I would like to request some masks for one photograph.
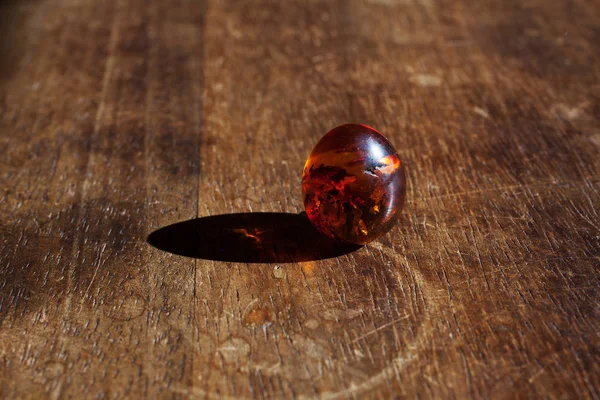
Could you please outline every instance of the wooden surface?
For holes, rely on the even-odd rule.
[[[600,3],[595,0],[456,1],[450,0],[314,0],[37,1],[1,1],[0,7],[0,398],[382,398],[600,398],[600,192]],[[258,212],[299,213],[302,209],[299,178],[306,157],[318,138],[331,128],[345,122],[364,122],[385,133],[404,159],[408,176],[407,204],[399,225],[383,238],[360,249],[321,261],[309,255],[293,260],[265,258],[219,261],[211,252],[187,254],[209,258],[184,257],[146,243],[147,235],[172,224],[212,215]],[[261,236],[253,214],[244,215],[246,239]],[[175,229],[173,242],[189,240]]]

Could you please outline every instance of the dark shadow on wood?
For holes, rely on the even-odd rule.
[[[24,28],[27,24],[28,20],[35,14],[37,5],[40,1],[26,0],[0,0],[0,83],[4,80],[11,78],[18,70],[25,55],[26,37]],[[2,103],[4,94],[0,92],[0,106]]]
[[[175,254],[194,258],[220,261],[254,263],[283,263],[319,260],[343,255],[358,250],[361,246],[337,242],[323,235],[314,228],[304,213],[299,214],[281,213],[239,213],[237,214],[226,214],[193,219],[173,224],[154,231],[147,237],[147,242],[155,248]]]

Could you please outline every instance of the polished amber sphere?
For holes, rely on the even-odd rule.
[[[323,136],[309,155],[304,168],[302,182],[304,205],[308,217],[318,230],[331,237],[346,242],[364,245],[389,231],[395,223],[400,212],[405,198],[405,177],[404,168],[397,152],[381,133],[366,125],[346,124],[333,129]]]

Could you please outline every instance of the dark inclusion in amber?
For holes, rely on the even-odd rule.
[[[302,184],[305,209],[310,220],[320,231],[333,238],[347,242],[359,244],[365,244],[379,237],[389,231],[395,223],[400,212],[405,198],[405,177],[403,165],[396,151],[383,135],[374,129],[365,125],[347,124],[335,128],[327,133],[317,144],[307,159],[303,173]]]

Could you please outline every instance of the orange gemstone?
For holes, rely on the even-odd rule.
[[[379,237],[389,231],[395,223],[400,212],[405,198],[405,177],[403,165],[396,151],[383,135],[374,129],[365,125],[347,124],[335,128],[327,133],[317,144],[308,157],[303,172],[302,184],[305,209],[310,220],[320,231],[333,238],[350,243],[365,244]]]

